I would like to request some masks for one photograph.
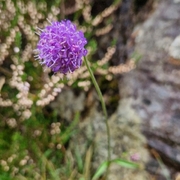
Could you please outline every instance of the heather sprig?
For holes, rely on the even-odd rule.
[[[45,65],[50,68],[54,73],[59,72],[64,74],[71,73],[77,69],[82,65],[82,57],[86,55],[87,51],[84,47],[87,43],[87,41],[84,35],[81,31],[77,30],[76,26],[69,20],[64,20],[60,22],[53,22],[43,30],[40,29],[41,32],[39,33],[40,39],[37,45],[37,49],[38,54],[36,57],[40,60],[41,64]]]

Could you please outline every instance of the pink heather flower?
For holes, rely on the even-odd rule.
[[[69,20],[64,20],[60,22],[52,22],[51,25],[47,26],[45,29],[41,30],[40,37],[40,39],[37,45],[37,49],[36,49],[38,53],[37,58],[40,60],[41,64],[45,65],[50,68],[54,72],[59,72],[64,74],[71,73],[77,69],[82,65],[82,57],[86,55],[88,51],[83,47],[87,44],[87,40],[84,36],[83,32],[77,30],[76,26]]]

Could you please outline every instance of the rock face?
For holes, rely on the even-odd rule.
[[[80,93],[79,96],[75,96],[75,95],[71,89],[66,88],[66,89],[63,90],[62,93],[60,93],[56,100],[50,104],[50,106],[52,109],[56,109],[58,113],[62,119],[66,119],[69,122],[71,122],[74,117],[75,113],[78,112],[82,112],[84,110],[85,102],[85,93],[83,92]]]
[[[179,34],[180,36],[180,1],[174,0],[162,0],[159,1],[155,10],[144,23],[136,27],[134,33],[137,34],[135,41],[135,53],[140,54],[142,57],[138,64],[136,69],[125,75],[124,75],[119,84],[120,88],[120,93],[122,98],[130,98],[132,107],[136,111],[143,122],[142,129],[148,140],[148,145],[159,153],[163,159],[164,163],[177,170],[176,171],[180,169],[180,56],[179,58],[180,48],[178,49],[180,42]]]
[[[129,179],[138,180],[148,180],[149,176],[145,169],[146,164],[149,158],[149,154],[147,150],[144,146],[146,142],[144,137],[141,132],[140,128],[141,126],[141,122],[135,111],[130,107],[131,101],[126,98],[126,102],[121,101],[115,113],[108,119],[110,129],[111,139],[111,159],[121,158],[133,162],[137,162],[143,169],[134,169],[124,168],[116,164],[112,164],[109,171],[108,180],[120,180],[118,179],[127,180],[131,180]],[[107,160],[107,136],[106,127],[104,121],[103,114],[98,111],[97,101],[92,107],[84,120],[78,126],[79,131],[73,138],[70,142],[68,151],[69,151],[73,154],[77,154],[77,151],[84,160],[87,156],[89,151],[88,149],[93,145],[93,149],[91,152],[92,158],[90,163],[92,172],[95,172],[100,166],[103,162]]]
[[[147,150],[144,146],[146,142],[143,135],[141,133],[140,129],[141,125],[141,121],[135,111],[131,108],[130,103],[131,105],[131,100],[129,99],[124,99],[126,100],[121,100],[116,112],[113,114],[109,120],[109,124],[111,132],[111,142],[112,154],[112,158],[124,158],[128,160],[129,161],[134,161],[142,165],[142,170],[134,170],[126,168],[123,168],[115,164],[114,163],[110,169],[109,180],[120,180],[118,179],[127,180],[131,180],[129,179],[138,180],[146,180],[150,179],[148,174],[145,170],[146,163],[147,163],[149,159],[149,155]],[[102,142],[101,137],[102,139],[102,134],[99,133],[99,137],[100,137],[97,141],[97,157],[101,157],[100,155],[103,148],[104,147],[99,145],[99,142]],[[101,161],[103,160],[102,158]]]

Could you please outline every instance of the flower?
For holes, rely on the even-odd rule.
[[[86,55],[88,51],[83,47],[87,44],[87,40],[84,36],[83,32],[79,31],[73,23],[69,20],[64,20],[60,22],[53,22],[48,26],[44,29],[43,29],[39,35],[40,39],[37,45],[37,49],[36,49],[38,53],[37,57],[40,61],[42,65],[43,64],[50,68],[54,73],[59,72],[64,74],[71,73],[77,69],[82,65],[82,57]]]

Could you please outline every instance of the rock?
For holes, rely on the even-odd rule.
[[[170,46],[169,51],[169,55],[173,58],[177,60],[180,60],[180,35],[178,36],[177,36]]]
[[[74,119],[74,114],[77,112],[82,112],[84,110],[85,104],[85,94],[82,90],[79,96],[76,96],[73,91],[72,89],[68,88],[64,89],[63,89],[61,93],[60,93],[55,101],[50,104],[50,106],[52,109],[56,109],[61,118],[65,119],[70,122]]]
[[[135,45],[134,51],[142,56],[141,60],[137,63],[137,68],[129,73],[125,74],[119,82],[121,98],[131,98],[131,105],[138,115],[142,120],[142,130],[147,138],[149,147],[157,151],[160,155],[164,162],[171,170],[172,177],[177,170],[179,170],[180,164],[179,158],[180,156],[180,114],[180,71],[179,60],[180,47],[178,53],[180,23],[179,19],[180,15],[180,6],[177,1],[167,0],[161,0],[157,5],[156,9],[146,21],[140,25],[138,25],[135,29],[138,34],[135,39],[136,44]],[[152,173],[157,173],[156,170]]]
[[[129,99],[124,99],[120,104],[117,110],[108,120],[110,128],[111,138],[111,159],[120,158],[130,161],[134,161],[140,164],[141,167],[144,167],[140,170],[135,170],[121,167],[115,163],[111,165],[108,180],[117,180],[121,177],[122,180],[131,180],[129,179],[138,180],[143,180],[148,179],[148,174],[145,170],[145,164],[149,158],[148,151],[144,148],[145,140],[143,136],[140,131],[141,122],[139,118],[135,112],[130,105],[131,103]],[[79,133],[74,136],[70,143],[69,150],[75,155],[75,149],[80,146],[79,151],[82,157],[84,157],[90,144],[93,144],[93,156],[91,164],[92,166],[93,172],[97,170],[101,163],[107,160],[107,137],[106,128],[103,117],[102,113],[98,111],[96,106],[94,106],[84,121],[79,124]]]

